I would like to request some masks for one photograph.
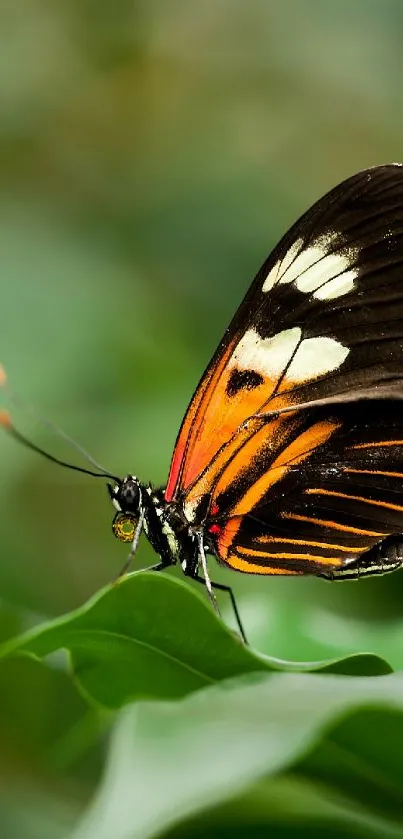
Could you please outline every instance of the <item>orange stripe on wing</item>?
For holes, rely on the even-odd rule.
[[[332,529],[334,529],[358,535],[380,537],[384,537],[388,535],[388,533],[362,529],[346,525],[330,520],[326,520],[292,513],[285,512],[281,514],[282,518],[298,521],[305,523],[312,524]]]
[[[360,496],[352,495],[335,491],[326,490],[321,488],[316,489],[314,488],[307,488],[304,493],[311,495],[323,495],[332,497],[343,498],[347,500],[362,502],[367,504],[397,511],[403,513],[403,506],[389,503],[390,502],[378,501]]]
[[[234,506],[230,513],[235,516],[247,514],[250,510],[256,506],[273,484],[278,482],[290,469],[294,465],[303,461],[317,448],[328,440],[341,423],[329,420],[316,423],[300,435],[284,448],[268,469],[245,493],[241,499]]]
[[[398,446],[403,446],[403,440],[385,440],[387,441],[374,442],[370,442],[366,443],[356,444],[351,447],[353,449],[362,449],[383,447]]]
[[[262,447],[266,446],[268,440],[276,440],[276,446],[281,445],[280,441],[283,431],[284,435],[292,431],[292,422],[289,414],[286,420],[282,417],[278,417],[272,420],[268,423],[262,418],[253,421],[257,423],[259,420],[262,424],[260,428],[257,425],[253,434],[249,434],[249,439],[243,443],[240,455],[229,460],[226,448],[220,470],[225,466],[223,473],[214,488],[214,498],[216,498],[230,486],[235,482],[242,468],[250,464]],[[273,477],[273,482],[281,477],[281,475]],[[271,470],[275,468],[275,462],[269,469]],[[228,459],[228,465],[224,465]]]
[[[226,464],[234,459],[239,451],[244,449],[251,437],[255,438],[263,428],[264,432],[267,428],[267,424],[261,418],[257,419],[252,418],[241,427],[238,430],[226,444],[218,451],[210,464],[204,471],[199,478],[187,493],[183,508],[187,519],[190,523],[193,519],[201,498],[205,495],[211,493],[211,489],[219,478],[220,474],[225,468]]]
[[[230,397],[227,392],[227,386],[232,370],[227,367],[238,339],[234,338],[228,346],[213,371],[200,386],[194,397],[186,417],[176,445],[166,491],[165,498],[169,501],[180,486],[192,492],[192,487],[209,464],[213,462],[225,443],[231,445],[232,439],[241,430],[244,423],[257,418],[258,412],[269,400],[279,381],[266,376],[259,386],[248,391],[247,396],[242,390]],[[285,407],[291,403],[291,393],[276,398],[276,407]],[[217,472],[214,463],[213,472]],[[265,421],[264,415],[261,420]]]
[[[225,526],[217,543],[217,551],[220,559],[226,562],[230,548],[241,525],[243,515],[247,514],[261,499],[272,485],[283,477],[293,464],[303,461],[313,450],[326,441],[340,425],[334,421],[325,421],[317,423],[297,437],[289,446],[285,447],[264,475],[254,483],[234,506],[231,516]]]
[[[265,544],[280,543],[296,545],[317,547],[330,550],[333,549],[345,552],[351,552],[355,553],[359,552],[360,548],[356,546],[357,547],[346,546],[337,544],[299,539],[295,539],[282,537],[262,536],[257,539],[258,543]],[[363,551],[367,546],[363,546]]]
[[[363,474],[384,476],[391,477],[403,478],[403,473],[399,472],[389,471],[376,470],[364,469],[356,469],[348,467],[344,467],[342,471],[346,473],[357,474]]]
[[[237,554],[244,556],[250,556],[274,561],[279,560],[307,560],[314,563],[335,565],[340,563],[340,558],[336,556],[334,557],[328,557],[306,553],[281,552],[270,554],[264,551],[260,551],[250,548],[243,548],[240,545],[237,549]]]
[[[269,441],[275,441],[275,449],[280,448],[282,440],[285,446],[286,436],[291,434],[293,427],[291,418],[293,413],[286,416],[275,417],[268,422],[266,415],[252,415],[238,425],[231,432],[228,426],[221,426],[218,416],[214,429],[215,453],[211,461],[206,463],[201,460],[199,464],[199,475],[188,489],[184,506],[184,512],[190,523],[194,518],[200,498],[206,494],[212,495],[212,499],[216,498],[235,481],[239,474]],[[283,408],[287,403],[283,397],[282,402]],[[248,408],[250,399],[248,395]]]
[[[173,454],[165,495],[166,501],[171,501],[180,485],[190,484],[192,476],[188,473],[193,449],[195,444],[198,440],[206,409],[206,403],[211,399],[211,394],[219,380],[233,351],[235,343],[233,339],[226,349],[218,363],[206,380],[197,390],[189,407],[178,437]],[[201,469],[197,466],[192,468],[192,473],[196,470]],[[209,461],[207,456],[204,465]]]
[[[241,525],[244,516],[238,516],[229,518],[217,542],[217,552],[220,558],[224,561],[226,561],[229,550]]]
[[[264,566],[249,561],[234,554],[231,554],[226,562],[229,566],[238,571],[251,574],[270,575],[301,575],[302,571],[296,571],[268,566]]]

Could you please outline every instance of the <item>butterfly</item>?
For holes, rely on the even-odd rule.
[[[229,592],[242,638],[246,637],[231,588],[211,580],[206,557],[212,554],[222,566],[244,573],[264,575],[312,575],[331,580],[349,579],[396,570],[403,565],[403,240],[403,166],[390,163],[360,172],[342,182],[313,205],[290,229],[261,267],[195,390],[177,438],[166,488],[156,489],[130,474],[107,485],[116,512],[112,528],[116,538],[132,544],[124,572],[128,569],[143,530],[159,558],[155,572],[179,563],[185,575],[203,583],[216,609],[215,588]]]

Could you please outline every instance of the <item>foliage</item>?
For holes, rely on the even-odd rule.
[[[201,598],[184,584],[162,575],[139,573],[107,589],[82,608],[4,643],[0,651],[0,680],[9,692],[16,674],[31,686],[30,714],[25,717],[26,696],[12,714],[12,736],[17,737],[22,750],[37,751],[38,725],[44,708],[34,700],[40,684],[53,693],[50,705],[58,713],[48,726],[51,763],[75,758],[72,733],[77,726],[86,750],[110,718],[105,712],[124,708],[113,726],[107,769],[96,797],[71,834],[72,839],[88,839],[92,836],[143,839],[168,831],[169,836],[239,833],[247,829],[258,837],[274,826],[284,837],[299,823],[305,830],[326,830],[338,835],[396,836],[402,819],[403,765],[399,740],[403,729],[403,677],[376,656],[353,656],[333,662],[298,665],[265,657],[250,650],[218,620]],[[77,693],[73,716],[58,715],[60,690],[73,691],[62,672],[39,662],[61,648],[68,650],[75,684],[90,704],[87,709]]]
[[[62,648],[69,650],[75,680],[83,693],[96,702],[110,709],[117,709],[130,700],[146,698],[175,699],[228,678],[251,673],[281,670],[322,670],[327,672],[363,675],[379,675],[391,672],[391,667],[381,658],[367,654],[357,655],[322,663],[294,664],[256,654],[220,622],[201,597],[191,592],[185,584],[161,575],[141,573],[112,586],[77,611],[5,643],[0,651],[0,658],[8,658],[21,652],[43,658]]]

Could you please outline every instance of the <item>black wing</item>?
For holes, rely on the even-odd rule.
[[[166,497],[180,503],[188,523],[203,525],[220,559],[241,570],[263,573],[317,573],[350,565],[370,548],[403,528],[403,167],[388,165],[361,172],[338,186],[311,208],[289,231],[259,271],[200,384],[185,419],[175,452]]]
[[[221,560],[240,571],[263,574],[286,573],[318,574],[333,577],[360,569],[360,559],[374,546],[385,542],[386,538],[403,532],[403,401],[377,399],[320,407],[295,414],[289,423],[287,440],[274,460],[268,445],[248,467],[255,474],[249,483],[246,472],[238,484],[215,496],[216,509],[226,512],[210,527],[212,544]],[[328,428],[328,435],[311,448],[306,443],[322,428]],[[383,554],[383,568],[388,571],[387,553]],[[372,571],[379,572],[379,563],[372,562]],[[367,563],[366,572],[371,572],[371,566]]]
[[[256,413],[344,394],[349,396],[364,389],[375,395],[382,387],[393,393],[402,389],[403,311],[403,168],[392,163],[362,172],[339,185],[318,202],[293,226],[263,265],[235,316],[197,389],[184,420],[174,452],[166,494],[167,501],[184,499],[188,518],[197,521],[197,497],[213,493],[215,483],[224,463],[232,461],[234,453],[244,445],[243,423]],[[240,450],[238,460],[243,470],[247,465]],[[235,478],[231,467],[229,481]]]

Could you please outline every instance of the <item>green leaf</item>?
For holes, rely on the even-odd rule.
[[[400,828],[395,828],[388,819],[378,817],[357,806],[356,801],[340,798],[334,790],[300,777],[293,771],[289,774],[272,776],[256,782],[245,792],[205,811],[195,813],[163,834],[165,839],[202,839],[206,836],[212,839],[243,839],[246,835],[252,839],[266,839],[270,835],[278,839],[312,839],[356,839],[361,836],[365,839],[396,839],[401,836]]]
[[[102,716],[81,697],[66,673],[59,669],[49,667],[42,662],[23,656],[10,657],[0,661],[0,737],[2,760],[11,764],[23,759],[27,773],[29,765],[34,765],[36,772],[41,762],[44,769],[51,769],[52,773],[74,766],[93,747],[104,727]]]
[[[257,671],[300,670],[322,670],[359,675],[380,675],[391,671],[388,664],[377,656],[359,655],[322,663],[298,663],[286,662],[260,655],[241,643],[238,637],[216,616],[203,596],[196,593],[184,582],[153,573],[136,573],[99,593],[83,607],[0,646],[0,658],[19,652],[42,658],[63,647],[70,652],[73,671],[80,687],[89,697],[107,707],[116,708],[135,698],[179,698],[191,692],[228,678]]]
[[[403,733],[403,715],[400,710],[392,707],[387,709],[364,708],[360,714],[341,721],[335,729],[325,735],[312,754],[303,759],[298,770],[313,783],[324,783],[347,797],[353,789],[356,801],[365,807],[370,800],[372,809],[384,815],[401,821],[403,817],[402,801],[403,797],[403,754],[398,745],[402,743]]]
[[[403,673],[367,679],[317,674],[283,674],[261,675],[250,684],[250,678],[208,688],[183,700],[169,703],[142,703],[123,710],[116,728],[105,778],[96,798],[70,839],[110,839],[146,839],[215,807],[231,802],[231,806],[219,817],[227,823],[244,824],[244,835],[249,835],[248,825],[260,822],[267,825],[314,824],[323,828],[348,828],[348,835],[375,836],[379,839],[401,836],[403,829],[403,758],[400,735],[403,730]],[[236,799],[249,791],[249,802],[245,798],[243,816],[237,817]],[[212,835],[203,815],[203,831],[184,831],[178,835]],[[265,803],[256,786],[265,779]],[[335,743],[344,757],[343,768],[340,757],[335,763]],[[384,743],[377,735],[377,730],[388,735]],[[398,725],[393,738],[392,717]],[[213,813],[207,823],[210,829],[215,817]],[[374,729],[375,714],[381,729]]]

